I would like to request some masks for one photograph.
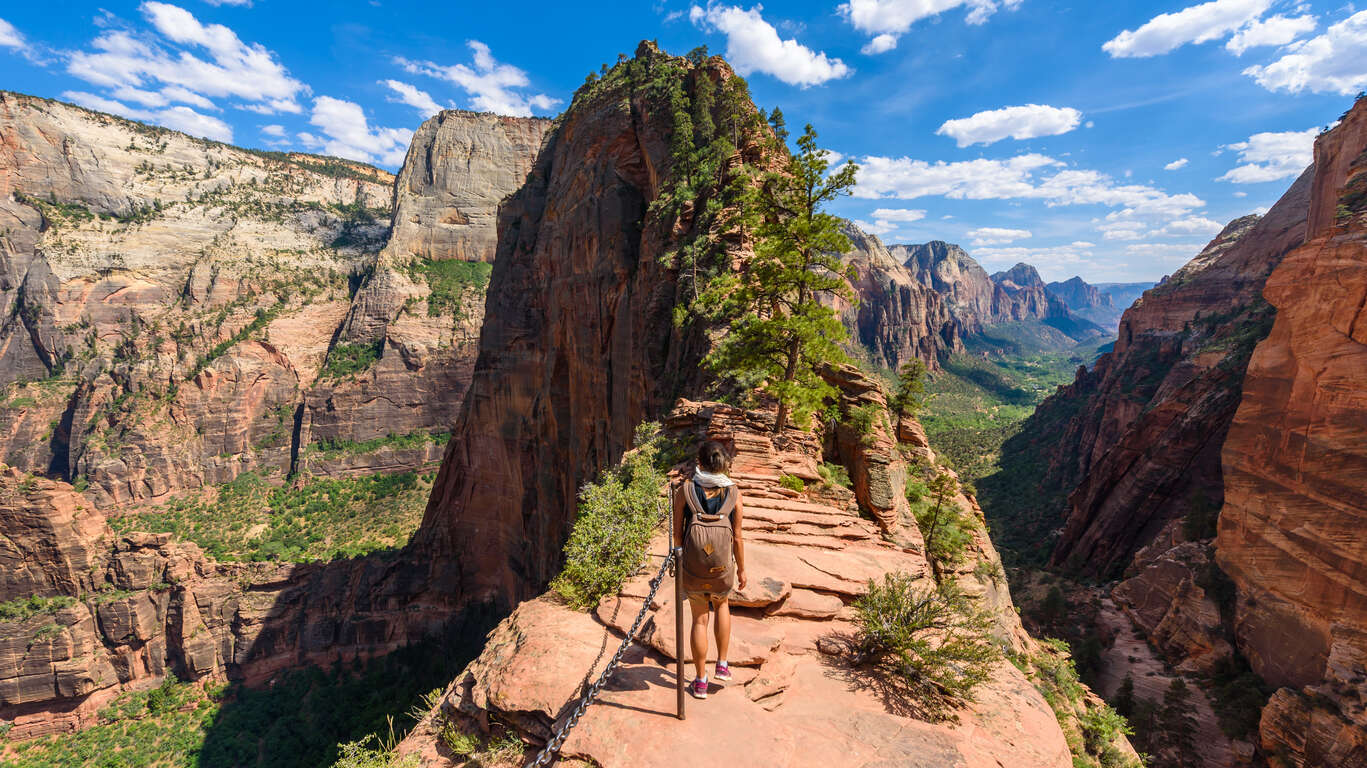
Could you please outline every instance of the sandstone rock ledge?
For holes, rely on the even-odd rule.
[[[878,684],[829,651],[854,632],[852,602],[871,579],[896,570],[931,578],[914,529],[886,537],[876,521],[860,515],[852,494],[839,488],[801,496],[778,485],[782,473],[814,478],[819,447],[788,435],[774,438],[745,424],[744,411],[710,404],[686,404],[690,414],[667,421],[672,428],[689,419],[712,420],[697,431],[728,441],[737,453],[732,473],[745,493],[748,587],[734,599],[731,652],[736,678],[724,685],[714,681],[707,701],[688,700],[686,721],[675,720],[673,584],[667,577],[652,603],[636,644],[627,651],[620,668],[560,750],[563,763],[602,766],[694,766],[710,760],[749,766],[1072,766],[1070,751],[1053,711],[1025,675],[1003,660],[956,723],[932,723],[912,716],[900,702],[883,697]],[[538,749],[609,660],[641,607],[667,547],[663,531],[652,543],[643,573],[591,613],[572,611],[551,594],[525,602],[492,632],[483,653],[450,684],[438,705],[400,745],[400,754],[417,754],[425,767],[458,764],[438,735],[444,721],[487,732],[493,723],[519,734],[530,747]],[[1002,643],[1028,643],[1005,598]],[[899,547],[886,539],[914,543]],[[511,754],[509,766],[524,757]]]

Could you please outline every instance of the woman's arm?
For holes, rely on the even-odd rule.
[[[742,530],[744,514],[741,493],[737,491],[736,505],[733,514],[733,551],[737,566],[737,573],[738,587],[744,589],[747,583]]]
[[[675,547],[681,547],[683,542],[684,512],[685,503],[684,492],[684,488],[681,483],[673,494],[672,505],[672,523],[674,535],[673,540]]]

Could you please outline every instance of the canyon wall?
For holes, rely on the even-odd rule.
[[[685,387],[698,387],[705,338],[674,325],[674,307],[679,301],[674,250],[693,233],[693,201],[687,201],[674,217],[650,206],[676,184],[669,91],[681,88],[684,101],[701,76],[721,85],[734,75],[718,57],[696,66],[643,43],[635,58],[618,65],[607,78],[581,91],[550,135],[525,184],[500,210],[498,245],[488,302],[499,310],[486,316],[474,378],[415,543],[420,551],[453,556],[459,593],[472,602],[494,602],[505,609],[539,592],[556,572],[580,485],[628,449],[637,423],[662,412]],[[742,135],[737,160],[760,164],[766,146],[758,136]]]
[[[990,327],[1007,324],[1023,324],[1029,328],[1028,336],[1036,343],[1048,346],[1071,346],[1079,342],[1104,337],[1107,330],[1072,312],[1062,300],[1049,292],[1033,267],[1023,264],[991,276],[959,246],[941,241],[914,245],[892,245],[887,249],[894,259],[902,261],[914,280],[942,295],[965,336],[982,336]]]
[[[1056,420],[1058,433],[1035,436],[1052,442],[1044,451],[1049,465],[1047,481],[1068,496],[1066,523],[1052,555],[1054,564],[1089,575],[1117,577],[1126,569],[1137,551],[1198,506],[1217,508],[1221,501],[1220,448],[1238,402],[1243,373],[1253,346],[1266,334],[1272,311],[1259,295],[1269,272],[1303,237],[1312,171],[1306,171],[1264,217],[1245,217],[1229,224],[1202,252],[1167,281],[1150,290],[1124,314],[1114,348],[1089,369],[1080,369],[1075,381],[1042,404],[1023,432],[1035,433],[1030,424]]]
[[[0,387],[0,459],[18,468],[77,481],[102,508],[165,496],[178,490],[225,482],[245,472],[338,474],[415,469],[439,459],[441,437],[453,422],[472,368],[488,269],[451,270],[449,260],[488,261],[497,237],[491,225],[498,200],[520,185],[549,121],[447,112],[421,127],[397,186],[385,171],[334,158],[244,150],[38,98],[0,92]],[[388,437],[436,434],[424,447],[392,449]],[[378,255],[385,243],[405,259]]]
[[[872,365],[895,371],[908,362],[918,359],[934,370],[944,355],[963,350],[962,332],[945,296],[917,281],[911,271],[896,259],[877,237],[864,232],[848,222],[843,230],[853,246],[844,261],[856,270],[851,286],[858,301],[853,304],[838,300],[834,302],[851,337]]]
[[[499,200],[523,181],[550,121],[443,112],[420,129],[393,195],[385,172],[334,158],[245,151],[42,99],[0,93],[0,164],[5,194],[0,200],[1,377],[0,427],[0,489],[0,602],[16,606],[17,618],[0,619],[0,715],[21,736],[81,727],[124,688],[155,684],[169,669],[184,679],[224,676],[259,683],[280,669],[383,653],[463,624],[445,560],[377,556],[319,564],[219,564],[169,534],[114,536],[104,514],[252,472],[298,477],[412,471],[437,461],[474,366],[493,229],[474,225],[492,218]],[[436,218],[443,237],[423,240],[402,226],[389,238],[390,203],[407,216]],[[467,624],[479,636],[491,619],[474,617]]]
[[[1283,259],[1268,279],[1263,295],[1276,310],[1276,321],[1249,361],[1242,398],[1223,446],[1224,498],[1215,545],[1218,562],[1239,588],[1234,634],[1254,670],[1278,690],[1263,715],[1261,735],[1264,749],[1294,765],[1367,765],[1367,542],[1362,533],[1367,517],[1367,243],[1367,206],[1355,191],[1367,186],[1367,100],[1360,100],[1341,123],[1317,140],[1307,242]]]
[[[1263,710],[1256,740],[1261,758],[1281,767],[1367,765],[1367,590],[1367,546],[1360,535],[1367,508],[1361,502],[1367,482],[1363,376],[1367,373],[1367,341],[1360,316],[1367,294],[1367,102],[1361,99],[1339,124],[1316,141],[1315,161],[1267,214],[1235,220],[1194,260],[1139,299],[1124,315],[1114,349],[1039,407],[1021,435],[1008,442],[1002,465],[1018,460],[1042,479],[1033,485],[1043,498],[1066,496],[1066,521],[1053,550],[1052,565],[1071,574],[1119,580],[1110,594],[1165,660],[1184,673],[1219,676],[1245,663],[1275,692]],[[1043,508],[1031,512],[1034,536],[1043,538],[1059,519]]]

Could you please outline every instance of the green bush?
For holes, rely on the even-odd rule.
[[[473,290],[482,296],[489,283],[492,271],[492,264],[484,262],[473,262],[454,259],[427,260],[418,263],[411,268],[411,274],[422,277],[429,287],[428,316],[451,315],[463,318],[463,303],[467,293]]]
[[[370,368],[380,357],[384,340],[372,344],[338,344],[329,351],[325,364],[318,375],[320,380],[337,380],[353,376]]]
[[[6,602],[0,603],[0,621],[8,622],[24,621],[36,615],[53,614],[62,609],[74,605],[76,601],[75,597],[65,596],[45,597],[34,595],[27,598],[19,598]]]
[[[883,417],[883,408],[876,403],[867,403],[867,404],[850,409],[848,413],[848,422],[853,430],[860,438],[861,443],[867,446],[872,444],[876,437],[876,429],[879,419]]]
[[[1132,735],[1133,731],[1125,717],[1104,703],[1088,709],[1079,716],[1079,724],[1082,730],[1085,748],[1089,754],[1102,755],[1118,737]]]
[[[972,540],[972,525],[962,513],[954,497],[957,490],[957,481],[947,473],[941,473],[924,485],[925,495],[912,504],[912,511],[925,543],[927,557],[936,570],[961,563]],[[908,482],[909,491],[919,491],[920,487]]]
[[[842,465],[830,463],[822,463],[818,468],[818,472],[824,484],[829,487],[839,486],[840,487],[849,488],[851,484],[847,469]]]
[[[623,456],[618,466],[605,469],[596,480],[585,484],[580,491],[576,518],[565,548],[565,567],[551,583],[552,589],[578,610],[595,606],[602,597],[616,592],[641,566],[650,537],[665,512],[659,491],[666,478],[656,462],[659,457],[661,441],[658,424],[646,423],[637,428],[635,449]]]
[[[798,492],[803,492],[805,489],[805,484],[803,480],[795,475],[783,474],[780,478],[780,486],[784,488]]]
[[[904,573],[886,574],[882,584],[870,581],[868,589],[854,604],[857,615],[856,657],[859,664],[871,666],[893,684],[908,705],[936,720],[950,716],[952,706],[959,701],[972,699],[974,687],[986,680],[998,653],[990,638],[992,623],[988,614],[975,606],[952,581],[936,587],[918,587],[915,577]]]
[[[296,486],[277,486],[255,473],[245,473],[232,481],[218,486],[212,499],[193,494],[170,501],[156,508],[148,508],[111,518],[110,525],[119,534],[135,531],[174,533],[180,539],[193,541],[217,560],[281,561],[300,562],[359,556],[404,545],[421,521],[430,488],[430,476],[411,473],[315,480]]]

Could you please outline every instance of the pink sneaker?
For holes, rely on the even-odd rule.
[[[732,674],[728,664],[725,662],[717,662],[715,669],[715,678],[720,681],[728,681],[732,679]]]
[[[695,678],[690,687],[692,695],[698,699],[706,699],[708,692],[708,684],[701,678]]]

